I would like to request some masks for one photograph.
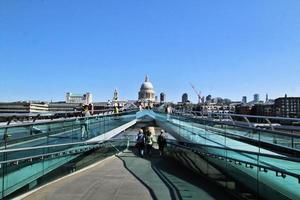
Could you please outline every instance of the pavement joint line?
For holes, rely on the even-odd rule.
[[[12,199],[16,200],[21,200],[40,190],[58,182],[62,180],[73,176],[79,174],[92,168],[98,165],[108,161],[123,153],[124,152],[120,152],[116,154],[99,161],[93,164],[86,167],[75,172],[62,177],[58,179],[41,186],[33,190],[26,193],[15,198]]]

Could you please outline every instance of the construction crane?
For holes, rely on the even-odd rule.
[[[197,90],[193,84],[191,82],[190,84],[196,94],[198,98],[198,104],[201,104],[201,92]]]

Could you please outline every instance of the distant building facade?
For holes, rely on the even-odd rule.
[[[0,113],[37,113],[48,112],[49,110],[48,104],[43,102],[37,102],[31,101],[25,102],[6,102],[0,103]]]
[[[275,104],[274,102],[276,116],[286,117],[290,117],[294,118],[295,117],[300,118],[300,97],[287,97],[287,95],[284,96],[286,97],[283,97],[275,99]]]
[[[259,94],[254,94],[254,98],[253,101],[255,102],[259,102],[260,101]]]
[[[82,103],[80,104],[88,105],[92,103],[93,102],[92,98],[92,94],[88,92],[84,94],[76,94],[68,92],[67,94],[66,92],[66,103]]]
[[[243,96],[242,99],[242,103],[246,104],[247,102],[247,96]]]
[[[254,115],[263,116],[276,116],[274,104],[255,104],[252,108],[251,106],[251,110],[250,114]]]
[[[212,95],[208,95],[207,97],[206,95],[206,101],[207,103],[211,102],[212,98]]]
[[[160,93],[160,103],[164,103],[166,101],[166,97],[165,93],[161,92],[163,93]]]
[[[182,103],[189,103],[189,100],[187,92],[186,94],[185,92],[182,96]]]
[[[251,114],[252,106],[249,106],[251,105],[240,103],[242,104],[239,104],[235,106],[235,113],[238,114],[249,115]]]
[[[66,112],[81,111],[82,109],[82,104],[80,103],[74,103],[58,102],[51,102],[47,105],[49,106],[49,111],[52,112]]]
[[[259,101],[255,103],[251,102],[247,104],[242,103],[242,104],[236,106],[236,113],[239,114],[255,115],[264,116],[272,116],[285,117],[296,118],[300,118],[300,97],[287,97],[287,95],[284,96],[286,97],[281,97],[274,100],[268,98],[268,95],[266,95],[266,101],[264,102]]]

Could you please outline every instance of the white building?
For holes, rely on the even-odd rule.
[[[67,93],[66,94],[66,103],[82,103],[80,104],[88,105],[92,103],[92,94],[88,92],[84,94],[74,94],[69,92]]]
[[[4,102],[0,103],[0,113],[36,113],[49,112],[49,108],[47,103],[41,102],[27,101],[23,101],[25,102]]]

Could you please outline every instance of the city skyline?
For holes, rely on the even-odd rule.
[[[285,96],[299,96],[300,92],[298,74],[300,74],[300,26],[298,22],[300,1],[281,2],[268,0],[246,2],[234,1],[228,2],[217,1],[213,3],[197,1],[188,2],[160,1],[127,3],[120,1],[116,3],[92,1],[85,3],[74,1],[70,4],[66,1],[39,1],[35,2],[1,1],[0,6],[1,29],[0,36],[0,72],[2,76],[0,80],[0,101],[38,100],[47,101],[57,101],[64,100],[65,93],[69,91],[78,93],[91,92],[94,96],[94,101],[106,101],[112,98],[114,89],[118,88],[121,99],[137,99],[137,93],[145,75],[148,74],[155,88],[157,97],[160,92],[165,92],[168,101],[179,102],[183,93],[188,93],[191,101],[197,102],[197,97],[190,86],[190,82],[206,96],[210,94],[214,97],[228,98],[240,101],[244,95],[251,101],[254,93],[259,93],[262,100],[267,92],[271,99]]]
[[[273,98],[269,98],[269,94],[267,93],[263,95],[256,93],[249,96],[241,96],[241,98],[239,99],[233,99],[226,97],[218,96],[214,96],[210,94],[203,96],[205,100],[207,96],[211,96],[212,100],[213,99],[217,98],[228,99],[234,102],[237,101],[243,102],[244,97],[245,97],[248,102],[254,101],[255,102],[261,101],[265,102],[267,98],[270,99],[274,99],[278,98],[283,97],[288,94],[286,94],[281,96],[278,96]],[[79,95],[84,95],[87,93],[91,93],[88,91],[82,92],[67,91],[69,92],[67,92],[63,94],[63,98],[57,99],[50,99],[52,100],[44,99],[23,99],[8,101],[0,101],[1,102],[13,102],[30,101],[51,102],[57,102],[66,101],[66,95],[70,94]],[[181,102],[182,98],[182,95],[188,95],[187,97],[190,102],[191,100],[191,103],[198,103],[198,99],[194,91],[192,94],[185,92],[178,97],[180,98],[175,100],[170,100],[166,99],[167,102],[172,102],[174,103]],[[106,99],[101,99],[97,98],[97,93],[96,96],[96,101],[92,101],[95,102],[112,101],[115,97],[115,91],[117,90],[119,95],[120,94],[118,88],[113,89],[113,95],[112,95]],[[164,91],[162,91],[158,93],[154,93],[159,102],[159,99],[162,92],[165,96],[166,95],[168,94]],[[133,98],[129,99],[127,98],[119,99],[120,100],[135,100],[135,101],[139,98]],[[255,95],[258,95],[258,101],[256,98],[255,100]],[[93,93],[90,94],[94,95]],[[167,96],[164,97],[167,98]]]

